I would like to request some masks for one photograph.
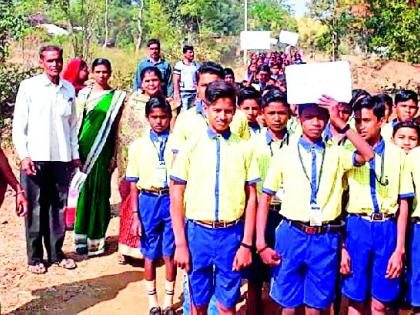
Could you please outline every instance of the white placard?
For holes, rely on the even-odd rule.
[[[279,38],[279,42],[282,43],[287,44],[295,47],[298,41],[299,35],[298,33],[282,30],[280,33]]]
[[[241,49],[244,50],[251,50],[256,49],[267,50],[271,48],[271,32],[269,31],[242,31],[240,35]]]
[[[339,102],[350,102],[352,95],[352,86],[350,64],[346,61],[340,61],[336,62],[329,62],[295,65],[287,66],[285,72],[287,87],[287,98],[289,104],[293,104],[316,103],[323,94],[329,95]]]

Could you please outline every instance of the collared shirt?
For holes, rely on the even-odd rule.
[[[310,206],[315,200],[322,212],[322,221],[325,222],[335,220],[341,213],[341,199],[343,190],[342,183],[342,178],[345,171],[353,168],[354,152],[350,151],[331,143],[325,143],[321,141],[316,143],[310,143],[301,138],[297,141],[294,137],[289,145],[284,147],[272,158],[272,162],[263,185],[263,192],[273,196],[283,186],[283,196],[281,214],[288,219],[306,222],[310,221]]]
[[[246,184],[253,184],[259,181],[258,167],[247,142],[242,140],[235,134],[229,132],[219,135],[208,128],[206,132],[202,132],[189,139],[176,158],[171,174],[171,179],[178,182],[187,184],[184,196],[185,212],[186,218],[194,220],[215,221],[233,221],[242,217],[245,207],[246,197],[244,188]]]
[[[208,128],[208,125],[203,106],[203,101],[199,99],[195,106],[185,111],[181,112],[177,118],[173,132],[174,144],[173,151],[177,154],[187,139],[194,137],[198,133],[205,133]],[[230,125],[231,132],[237,135],[241,138],[245,140],[249,139],[250,135],[246,114],[237,109]]]
[[[144,58],[146,59],[141,60],[137,68],[134,80],[133,87],[133,91],[138,91],[141,87],[141,73],[143,69],[150,66],[154,66],[158,68],[162,75],[162,83],[161,87],[162,89],[162,93],[166,96],[173,96],[172,70],[171,66],[167,61],[163,59],[159,59],[157,63],[155,63],[148,58]]]
[[[79,158],[78,147],[78,138],[77,121],[75,103],[75,91],[73,86],[67,81],[60,79],[58,85],[53,84],[44,73],[25,80],[20,85],[16,100],[13,123],[13,141],[20,160],[29,157],[34,161],[57,161],[66,162]]]
[[[419,200],[420,190],[420,169],[419,165],[420,157],[420,146],[411,150],[407,156],[406,165],[410,175],[410,179],[412,180],[414,188],[415,193],[415,197],[413,205],[413,211],[411,215],[413,217],[420,218],[420,204]]]
[[[408,198],[413,196],[413,190],[412,183],[409,177],[409,173],[405,165],[406,157],[404,151],[392,143],[387,141],[381,140],[378,144],[374,146],[375,158],[359,167],[355,167],[347,173],[348,184],[349,188],[349,200],[347,206],[347,213],[359,213],[370,214],[374,212],[389,213],[396,213],[398,209],[398,198]]]
[[[257,123],[253,124],[248,124],[250,132],[251,137],[252,136],[255,136],[261,133],[262,129],[259,125],[260,124]]]
[[[168,182],[167,178],[169,174],[169,170],[172,162],[171,141],[171,137],[167,131],[161,134],[158,134],[152,130],[150,130],[143,136],[133,142],[129,147],[128,162],[126,173],[126,180],[130,182],[135,182],[138,189],[152,190],[156,190],[168,187]],[[166,175],[164,183],[159,175],[161,165],[163,160],[166,168]]]
[[[173,73],[176,74],[180,75],[180,91],[196,91],[197,87],[197,71],[200,65],[195,61],[189,64],[187,64],[183,61],[179,61],[175,64]]]
[[[278,141],[274,140],[272,133],[268,128],[263,128],[260,133],[255,136],[249,140],[253,145],[253,149],[254,155],[257,161],[262,181],[258,183],[257,188],[259,193],[262,193],[263,182],[265,179],[273,156],[279,153],[281,148],[289,144],[289,134],[286,129],[282,140]],[[273,200],[272,204],[277,204],[281,201],[277,199],[278,200]]]

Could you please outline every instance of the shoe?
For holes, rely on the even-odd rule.
[[[162,315],[174,315],[176,314],[174,310],[170,307],[165,308],[162,312]]]
[[[161,308],[159,307],[154,307],[150,309],[149,314],[150,315],[159,315],[163,314],[161,312]]]

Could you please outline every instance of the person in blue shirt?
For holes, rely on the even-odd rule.
[[[161,51],[160,46],[160,41],[157,39],[150,39],[147,44],[149,52],[149,58],[146,58],[140,61],[134,78],[133,91],[136,91],[141,88],[141,80],[140,75],[143,69],[149,66],[153,66],[157,67],[160,71],[162,75],[162,84],[161,88],[162,90],[162,94],[167,97],[172,97],[173,95],[172,70],[171,66],[166,60],[162,59],[160,55]]]

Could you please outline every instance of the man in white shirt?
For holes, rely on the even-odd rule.
[[[194,50],[193,46],[185,45],[183,48],[183,53],[184,57],[183,60],[176,63],[174,69],[173,81],[174,83],[174,99],[177,104],[181,104],[181,110],[186,110],[192,107],[194,103],[197,93],[197,71],[200,66],[198,62],[194,61]]]
[[[48,255],[48,261],[66,269],[74,269],[76,266],[74,261],[65,257],[62,250],[65,233],[64,210],[66,203],[70,172],[73,167],[80,166],[77,133],[77,120],[75,106],[75,90],[70,83],[60,78],[60,73],[63,67],[63,53],[62,48],[55,46],[45,46],[40,48],[40,64],[43,69],[43,73],[23,81],[20,85],[15,106],[13,125],[13,142],[21,162],[21,182],[29,201],[29,213],[25,222],[26,229],[27,251],[29,270],[34,273],[41,274],[47,272],[43,259],[43,242]]]

